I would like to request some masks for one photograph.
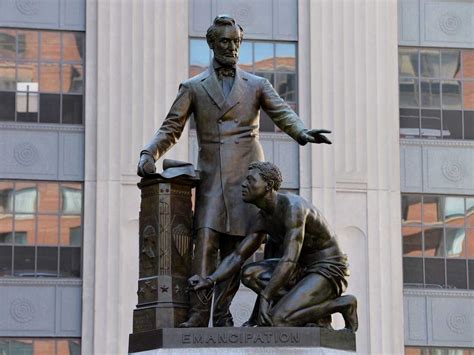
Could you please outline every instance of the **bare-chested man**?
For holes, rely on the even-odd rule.
[[[281,258],[264,260],[246,265],[242,271],[242,282],[258,294],[260,298],[256,323],[260,326],[304,326],[308,324],[318,324],[320,320],[338,312],[344,316],[346,330],[356,331],[358,325],[356,309],[357,305],[356,297],[349,295],[341,296],[347,287],[347,278],[349,274],[346,255],[342,253],[334,235],[323,216],[315,207],[298,195],[281,193],[277,193],[282,181],[281,172],[274,164],[267,162],[255,162],[249,165],[248,175],[242,185],[242,197],[245,202],[253,204],[261,209],[252,229],[254,233],[247,236],[233,253],[223,260],[217,270],[206,278],[195,275],[188,280],[195,291],[210,289],[215,284],[225,280],[241,268],[247,258],[251,256],[264,241],[265,232],[270,235],[273,243],[282,243],[283,253]]]

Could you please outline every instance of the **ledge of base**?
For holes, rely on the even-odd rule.
[[[331,330],[315,327],[281,327],[269,328],[265,327],[247,328],[229,327],[227,328],[167,328],[138,333],[130,334],[129,341],[129,353],[136,353],[156,349],[186,349],[187,355],[191,349],[225,348],[232,349],[241,348],[237,353],[241,354],[252,353],[244,351],[244,348],[267,348],[264,353],[271,348],[276,349],[293,348],[315,348],[321,348],[355,352],[356,348],[355,334],[350,332]],[[324,351],[320,354],[340,353]]]

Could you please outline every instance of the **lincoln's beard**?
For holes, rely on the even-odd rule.
[[[219,63],[223,66],[227,66],[227,67],[236,65],[238,61],[238,56],[234,57],[230,57],[214,53],[214,57],[218,63]]]

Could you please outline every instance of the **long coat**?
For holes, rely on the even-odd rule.
[[[212,66],[208,70],[182,83],[177,96],[164,122],[153,138],[144,149],[152,154],[156,159],[164,154],[179,138],[190,115],[194,114],[199,148],[198,163],[201,179],[196,192],[195,229],[207,227],[223,233],[241,236],[245,236],[248,227],[257,211],[255,206],[243,202],[241,194],[241,185],[247,174],[249,162],[264,160],[264,154],[258,138],[259,132],[259,109],[263,109],[280,129],[298,141],[298,137],[305,128],[297,115],[278,95],[268,80],[237,69],[233,86],[227,98],[224,97],[221,85]]]

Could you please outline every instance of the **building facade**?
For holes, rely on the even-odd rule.
[[[177,92],[179,83],[206,68],[211,58],[204,33],[217,14],[226,13],[235,17],[245,30],[240,59],[240,68],[267,78],[308,127],[332,129],[333,145],[300,146],[276,129],[264,113],[261,117],[260,138],[267,158],[283,169],[284,189],[304,196],[320,209],[337,232],[341,244],[349,257],[352,272],[348,291],[359,298],[358,354],[467,354],[474,351],[474,55],[474,2],[459,0],[339,0],[180,0],[174,1],[10,0],[0,2],[0,245],[0,323],[0,354],[126,354],[133,310],[137,301],[139,193],[136,172],[139,151],[161,124]],[[192,118],[179,142],[165,157],[195,162],[198,152]],[[231,308],[238,325],[250,316],[254,295],[242,286]],[[342,327],[342,319],[335,315],[335,326]]]

